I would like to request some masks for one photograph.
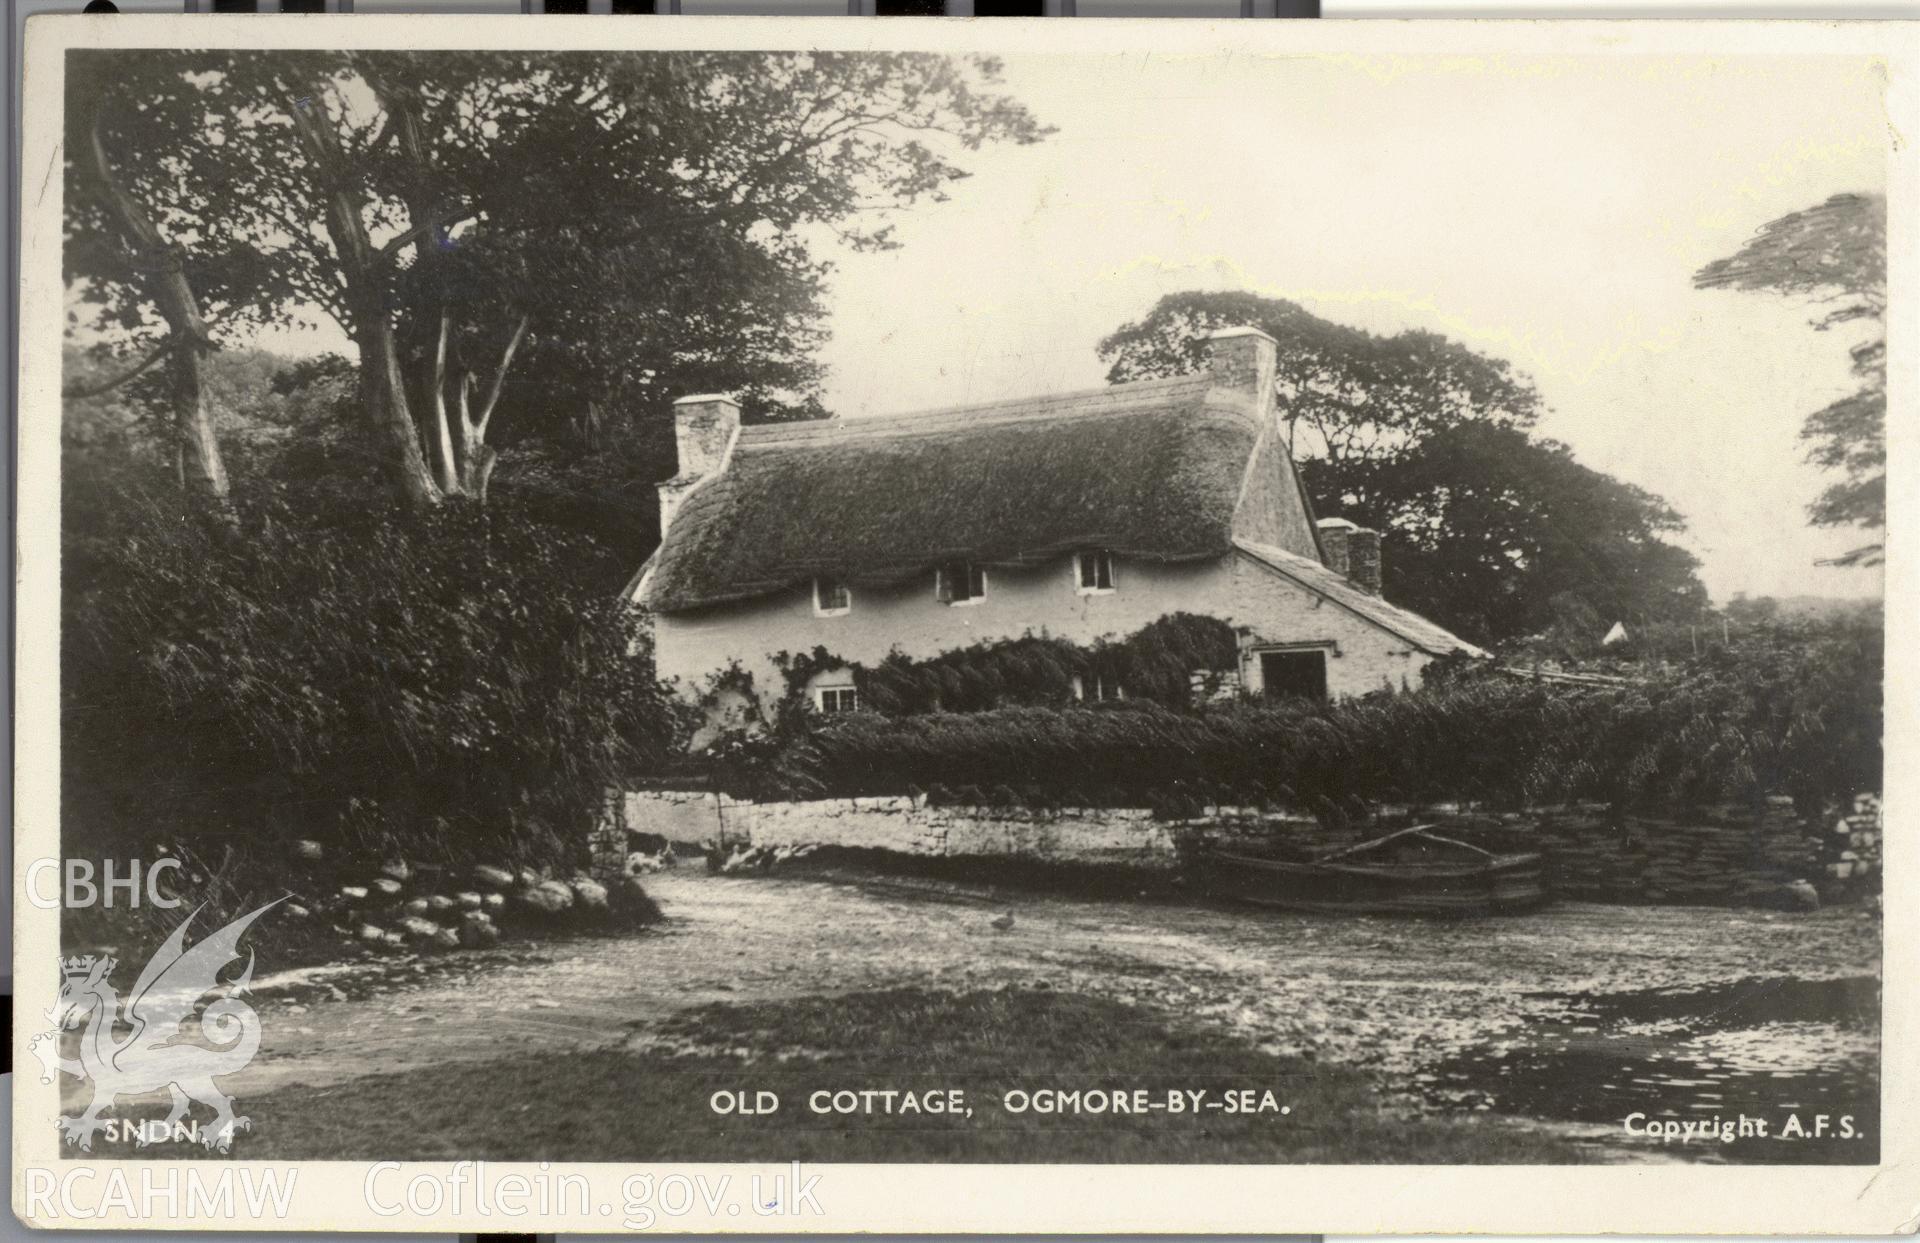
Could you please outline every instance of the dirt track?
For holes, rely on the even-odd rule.
[[[914,985],[959,990],[1021,982],[1149,1005],[1229,1030],[1271,1051],[1372,1068],[1411,1094],[1436,1065],[1567,1015],[1567,995],[1599,996],[1657,989],[1683,990],[1766,977],[1858,981],[1878,974],[1879,920],[1859,908],[1800,915],[1701,908],[1562,905],[1532,916],[1456,923],[1261,913],[1221,906],[992,892],[987,887],[849,873],[731,879],[686,866],[648,881],[670,920],[661,930],[631,936],[556,940],[320,973],[303,984],[265,988],[263,1052],[225,1086],[242,1099],[293,1084],[329,1085],[372,1072],[542,1050],[649,1040],[649,1024],[692,1005]]]

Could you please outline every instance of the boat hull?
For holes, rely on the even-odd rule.
[[[1257,905],[1292,910],[1462,917],[1523,912],[1544,905],[1549,898],[1541,855],[1526,853],[1491,856],[1483,861],[1392,863],[1387,864],[1290,862],[1215,850],[1207,852],[1202,860],[1213,892]]]

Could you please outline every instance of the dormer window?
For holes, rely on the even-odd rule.
[[[816,616],[838,616],[850,612],[852,604],[851,590],[845,582],[829,578],[815,578],[814,583],[814,611]]]
[[[957,605],[976,603],[986,595],[986,580],[983,568],[968,562],[956,562],[940,566],[936,571],[936,598],[942,603]]]
[[[1111,554],[1105,550],[1088,550],[1078,554],[1076,558],[1076,577],[1077,589],[1080,594],[1098,594],[1114,591],[1115,584]]]

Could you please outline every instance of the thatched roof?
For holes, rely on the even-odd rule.
[[[1273,546],[1239,538],[1234,545],[1257,562],[1432,655],[1444,655],[1456,652],[1483,657],[1489,654],[1430,621],[1361,588],[1319,562]]]
[[[1078,548],[1099,547],[1129,557],[1168,563],[1213,558],[1232,551],[1234,509],[1260,430],[1255,405],[1200,374],[1027,400],[890,417],[742,428],[728,468],[687,496],[653,561],[643,602],[663,611],[685,610],[774,593],[822,575],[861,585],[891,585],[925,574],[942,561],[964,558],[990,567],[1038,564]]]

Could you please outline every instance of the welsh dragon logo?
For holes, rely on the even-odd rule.
[[[92,1083],[92,1101],[76,1116],[62,1116],[58,1123],[66,1142],[91,1152],[94,1136],[107,1126],[100,1116],[122,1096],[170,1090],[171,1104],[164,1131],[187,1118],[192,1101],[214,1109],[213,1125],[198,1132],[207,1148],[227,1152],[236,1131],[250,1129],[250,1119],[234,1113],[233,1100],[213,1083],[215,1078],[236,1073],[250,1063],[260,1044],[260,1021],[253,1007],[240,1000],[252,982],[253,956],[249,950],[241,976],[227,985],[218,982],[219,971],[240,956],[236,944],[251,924],[276,903],[269,903],[184,948],[185,934],[198,910],[189,914],[147,961],[123,1007],[109,979],[117,960],[93,955],[62,960],[63,980],[56,1004],[45,1014],[53,1029],[31,1037],[30,1048],[44,1063],[43,1084],[60,1072]],[[190,1043],[182,1029],[206,994],[221,993],[198,1014],[198,1029],[213,1045]],[[63,1034],[80,1027],[76,1058],[62,1057]],[[136,1143],[146,1145],[145,1133],[136,1133]]]

